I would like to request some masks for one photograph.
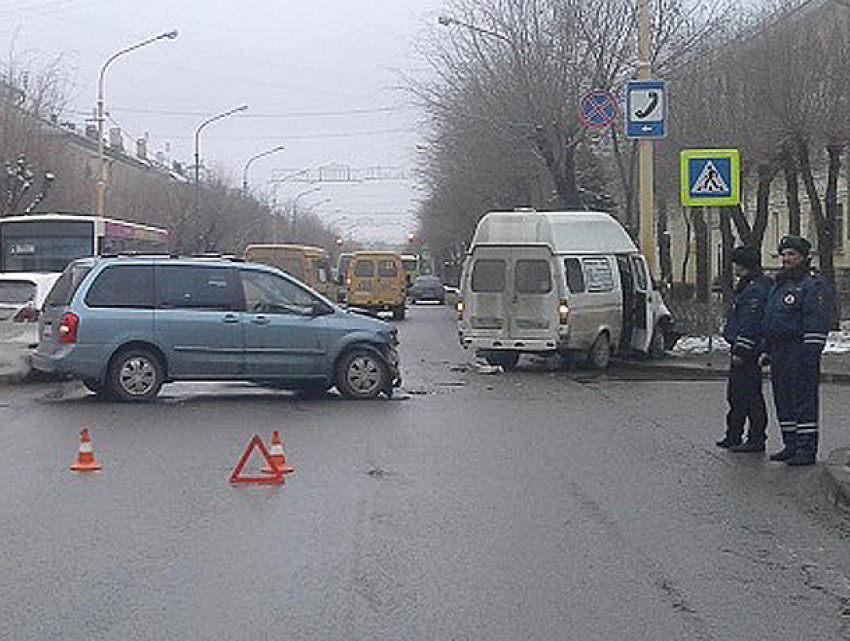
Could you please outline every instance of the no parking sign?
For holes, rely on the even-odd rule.
[[[615,119],[617,115],[616,99],[609,91],[601,89],[596,89],[588,92],[583,95],[579,102],[579,115],[582,121],[588,128],[595,129],[602,129],[610,125]]]

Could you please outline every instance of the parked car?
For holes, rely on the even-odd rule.
[[[32,361],[39,370],[77,376],[93,392],[126,400],[145,400],[155,397],[164,383],[180,380],[248,380],[260,384],[315,393],[335,386],[346,398],[372,398],[383,392],[389,397],[399,382],[396,330],[389,323],[345,311],[294,278],[271,266],[225,260],[133,256],[129,257],[80,259],[70,264],[48,295],[40,321],[41,340]]]
[[[0,277],[0,374],[26,377],[31,371],[30,358],[37,345],[39,337],[38,322],[41,307],[50,289],[59,277],[60,273],[2,273]]]
[[[421,301],[435,301],[442,305],[446,303],[446,289],[438,277],[434,276],[420,276],[413,281],[408,290],[409,299],[413,305]]]

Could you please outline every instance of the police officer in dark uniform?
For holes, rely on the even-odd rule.
[[[761,367],[759,361],[763,346],[762,333],[762,323],[766,300],[773,284],[772,280],[762,273],[760,255],[756,248],[743,246],[735,248],[732,254],[732,262],[738,281],[734,291],[735,297],[724,328],[723,336],[730,345],[731,357],[727,386],[727,398],[729,409],[726,418],[726,432],[724,438],[716,443],[720,448],[728,448],[734,452],[763,452],[765,448],[767,415],[762,389]],[[744,427],[748,420],[749,428],[746,441],[742,442]]]
[[[785,448],[769,457],[775,461],[783,461],[790,465],[811,465],[816,462],[819,434],[819,398],[820,360],[829,329],[831,292],[825,279],[819,274],[812,271],[809,265],[810,242],[799,236],[785,236],[777,247],[782,260],[782,268],[775,276],[776,282],[769,295],[765,310],[764,329],[767,351],[771,365],[771,374],[776,411]]]

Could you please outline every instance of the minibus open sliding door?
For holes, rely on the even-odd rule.
[[[652,282],[649,275],[645,259],[642,255],[630,255],[629,260],[633,277],[634,287],[633,329],[631,339],[632,348],[643,353],[647,353],[652,339],[653,325],[651,315],[650,298],[652,294]]]

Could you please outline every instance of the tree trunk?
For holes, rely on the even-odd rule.
[[[672,280],[672,264],[670,242],[670,235],[668,229],[668,222],[667,199],[662,197],[658,203],[657,236],[656,242],[659,249],[659,260],[661,279],[662,283],[670,283]]]
[[[838,182],[841,169],[841,157],[844,151],[844,146],[841,142],[827,145],[828,161],[828,168],[827,187],[825,197],[825,206],[826,214],[823,220],[817,221],[818,249],[821,270],[833,292],[837,292],[836,273],[834,263],[834,256],[836,245],[836,229],[839,210],[838,195]],[[836,329],[838,317],[835,305],[831,311],[831,325]],[[837,298],[833,296],[834,304]]]
[[[784,172],[786,188],[786,202],[788,211],[789,223],[788,232],[793,235],[800,235],[801,231],[801,211],[799,197],[798,168],[792,153],[789,152],[784,155]]]
[[[722,243],[722,262],[720,274],[720,282],[724,306],[724,310],[728,311],[732,299],[733,279],[732,252],[735,242],[730,217],[727,211],[720,210],[720,227]]]
[[[682,263],[682,274],[681,281],[683,284],[687,283],[688,267],[690,256],[691,240],[693,233],[693,226],[691,220],[692,210],[688,208],[682,208],[683,212],[683,217],[686,225],[685,244]]]
[[[781,166],[777,161],[773,160],[769,162],[758,165],[758,171],[757,206],[755,220],[753,220],[751,242],[752,246],[760,250],[762,246],[769,218],[770,194],[772,183],[779,171]]]
[[[810,163],[808,143],[800,138],[797,145],[800,174],[803,180],[811,209],[811,214],[816,226],[818,238],[817,250],[819,255],[821,271],[834,292],[836,291],[835,270],[833,261],[835,220],[837,216],[837,184],[843,150],[843,144],[831,144],[827,146],[828,158],[828,169],[826,199],[826,214],[817,190]],[[831,316],[833,325],[838,318],[833,308]]]
[[[612,144],[619,175],[623,190],[625,211],[624,216],[624,225],[633,238],[638,238],[639,232],[636,216],[635,167],[635,146],[632,144],[632,152],[629,157],[627,166],[616,127],[610,127]]]
[[[756,245],[754,244],[752,230],[740,204],[726,208],[728,214],[735,226],[737,232],[742,244],[752,246]]]
[[[693,226],[696,245],[696,298],[698,302],[708,302],[710,299],[710,263],[709,232],[708,224],[706,222],[703,208],[693,208]]]
[[[538,128],[534,135],[534,140],[539,152],[543,158],[552,177],[555,189],[561,199],[563,207],[569,210],[583,210],[583,204],[579,194],[575,172],[576,167],[575,158],[576,146],[570,142],[564,140],[564,135],[555,131],[553,136],[548,135],[544,128]]]

